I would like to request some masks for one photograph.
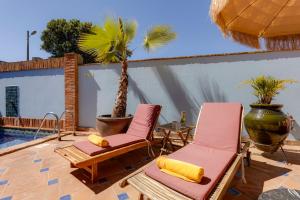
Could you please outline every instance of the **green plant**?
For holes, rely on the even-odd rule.
[[[136,21],[124,21],[120,18],[117,20],[111,18],[107,18],[103,26],[93,26],[91,30],[92,33],[81,34],[78,45],[81,50],[94,56],[98,62],[105,63],[109,63],[113,62],[117,63],[121,63],[121,72],[118,91],[116,99],[114,108],[112,113],[112,117],[124,117],[126,113],[127,100],[128,80],[128,76],[127,72],[128,64],[127,59],[132,55],[133,51],[128,47],[134,38],[136,33],[137,25]],[[143,45],[145,49],[149,51],[156,48],[166,44],[175,39],[176,35],[169,26],[161,25],[153,27],[149,30],[144,38]]]
[[[76,19],[72,19],[68,21],[65,19],[53,19],[47,23],[46,29],[42,33],[41,37],[42,43],[41,48],[52,55],[54,57],[62,57],[66,53],[74,52],[80,54],[83,58],[84,62],[93,62],[94,60],[92,56],[78,49],[77,43],[81,33],[91,33],[92,23],[86,22],[81,22]]]
[[[290,84],[298,82],[297,81],[289,79],[278,79],[271,76],[266,76],[262,75],[243,82],[245,84],[249,84],[254,89],[253,93],[258,99],[257,104],[271,104],[271,103],[275,96],[279,94],[279,91],[284,90],[287,84]]]

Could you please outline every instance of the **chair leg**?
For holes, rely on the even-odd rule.
[[[247,154],[247,166],[250,167],[251,165],[251,153],[248,149]]]
[[[98,165],[96,164],[94,164],[90,167],[92,167],[91,172],[92,172],[91,175],[91,182],[94,183],[95,183],[96,179],[97,181],[98,175]]]
[[[244,160],[242,157],[241,161],[241,165],[242,177],[242,181],[245,185],[247,182],[245,176],[245,171]]]
[[[70,168],[76,168],[74,164],[72,163],[70,163]]]
[[[144,200],[144,196],[141,192],[139,195],[139,200]]]

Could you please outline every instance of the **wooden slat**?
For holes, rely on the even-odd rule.
[[[83,167],[91,164],[95,164],[106,160],[126,153],[143,147],[147,146],[147,142],[145,141],[141,142],[139,142],[131,145],[120,148],[110,151],[94,156],[90,159],[85,161],[83,161],[77,164],[78,167]]]
[[[191,199],[175,191],[156,181],[152,179],[147,176],[142,172],[132,177],[127,180],[129,184],[136,188],[137,190],[152,200],[171,200],[169,199],[176,200],[191,200]]]
[[[120,148],[110,151],[94,156],[90,156],[81,151],[75,147],[73,146],[69,146],[61,148],[55,149],[55,153],[56,152],[71,162],[77,167],[80,168],[84,168],[91,165],[96,164],[98,163],[125,153],[144,147],[148,145],[147,141],[143,141],[137,143]]]
[[[66,146],[68,147],[59,148],[55,149],[55,153],[56,152],[71,162],[76,166],[77,164],[78,163],[83,161],[83,158],[77,155],[81,153],[80,150],[75,148],[76,147],[70,146]],[[86,157],[85,159],[90,159],[90,157]]]
[[[83,155],[81,151],[75,147],[73,146],[71,146],[69,147],[64,150],[68,153],[66,154],[73,157],[79,162],[86,160],[86,159],[90,159],[90,156],[87,156],[87,154]]]
[[[221,200],[224,195],[229,187],[231,182],[241,165],[241,162],[243,158],[242,154],[239,154],[226,172],[225,174],[219,182],[217,186],[215,188],[211,193],[209,199],[212,200]]]

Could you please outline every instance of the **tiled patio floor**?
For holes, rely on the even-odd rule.
[[[60,156],[54,153],[54,148],[72,143],[76,140],[80,140],[85,139],[85,136],[70,136],[63,137],[64,141],[60,142],[54,140],[0,157],[0,199],[10,200],[11,199],[15,200],[19,199],[24,200],[31,199],[35,200],[50,199],[72,200],[76,199],[85,200],[93,199],[114,200],[137,199],[138,194],[130,185],[123,189],[118,186],[118,181],[122,178],[151,161],[147,155],[147,149],[142,149],[103,163],[100,165],[101,179],[95,184],[91,184],[86,173],[81,170],[71,168],[68,162]],[[275,188],[284,187],[300,189],[300,146],[285,146],[289,160],[291,164],[288,165],[282,162],[282,156],[280,152],[273,155],[263,154],[257,150],[251,147],[252,157],[252,166],[246,168],[246,176],[248,184],[242,184],[240,178],[240,173],[237,174],[228,191],[224,199],[237,199],[241,200],[256,199],[261,192]]]

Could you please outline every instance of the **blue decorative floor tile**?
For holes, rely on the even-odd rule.
[[[68,195],[61,196],[60,199],[61,200],[71,200],[71,195],[68,194]]]
[[[48,181],[48,182],[49,187],[51,185],[57,184],[58,183],[58,179],[52,179]]]
[[[122,193],[118,194],[118,199],[121,200],[128,200],[129,198],[128,194],[126,193]]]
[[[12,198],[12,196],[7,196],[0,199],[1,200],[11,200]]]
[[[281,176],[289,176],[289,174],[287,173],[285,173]]]
[[[37,163],[42,161],[42,159],[37,159],[32,161],[35,163]]]
[[[235,188],[230,188],[228,191],[229,194],[233,196],[237,196],[241,194],[240,191]]]
[[[8,180],[6,180],[0,179],[0,185],[6,185],[8,182]]]
[[[44,168],[40,169],[40,170],[41,174],[42,172],[46,172],[49,171],[49,168]]]

